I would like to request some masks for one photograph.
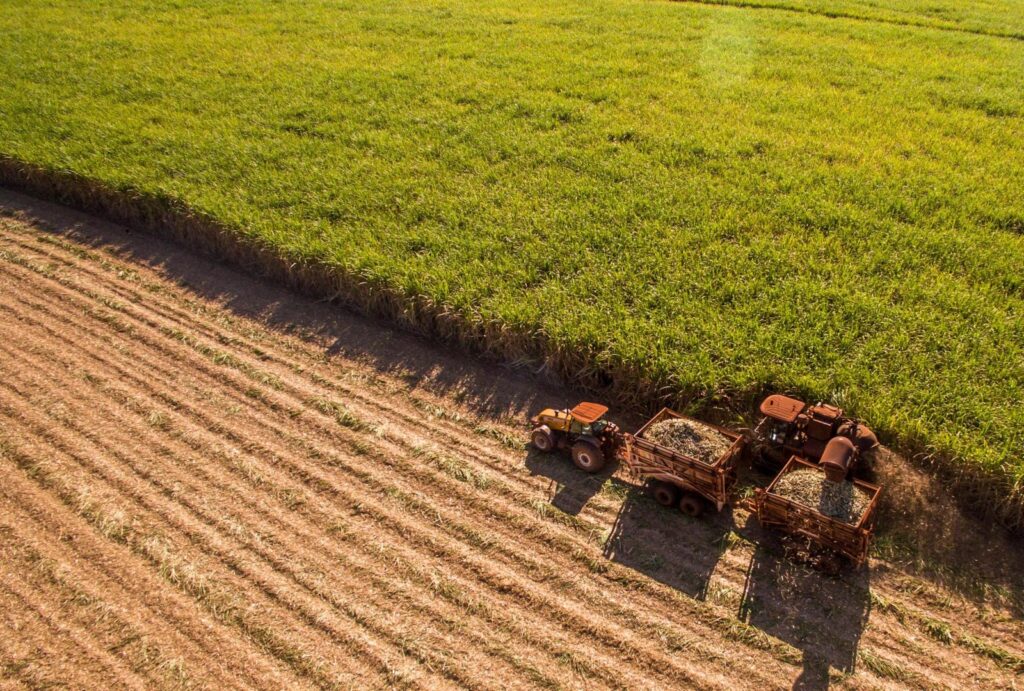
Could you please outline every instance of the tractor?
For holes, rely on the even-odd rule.
[[[855,419],[844,417],[841,408],[823,403],[809,405],[797,399],[782,395],[770,395],[760,404],[760,411],[764,417],[753,431],[754,462],[766,469],[777,470],[792,455],[797,455],[811,462],[821,464],[831,477],[845,476],[853,470],[862,475],[870,471],[869,465],[871,453],[879,444],[877,437],[868,427]]]
[[[597,403],[583,402],[571,409],[545,409],[531,419],[534,428],[531,434],[531,441],[536,448],[543,452],[568,449],[576,466],[588,473],[596,473],[603,469],[608,459],[613,456],[621,441],[618,425],[603,419],[608,410],[606,406]]]

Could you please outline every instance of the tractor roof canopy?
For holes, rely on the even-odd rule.
[[[608,410],[608,407],[600,404],[588,402],[581,402],[569,412],[575,419],[584,424],[590,424],[602,418]]]
[[[804,402],[782,395],[771,395],[764,400],[760,406],[761,413],[769,417],[788,423],[793,423],[806,406]]]

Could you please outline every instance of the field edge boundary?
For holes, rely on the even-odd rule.
[[[901,18],[857,13],[843,10],[817,10],[812,8],[788,5],[783,2],[744,0],[668,0],[678,4],[734,8],[742,10],[765,10],[790,13],[836,20],[844,20],[900,27],[915,28],[1014,41],[1024,41],[1024,32],[1009,31],[973,26],[960,26],[950,22],[941,20],[930,21],[926,19]]]
[[[0,186],[89,213],[118,224],[137,228],[306,296],[337,302],[363,315],[383,319],[405,331],[435,339],[478,356],[514,364],[530,360],[557,375],[565,383],[599,393],[617,403],[648,411],[667,404],[714,417],[713,410],[724,408],[752,419],[756,404],[773,386],[746,392],[712,392],[683,391],[667,382],[651,381],[624,362],[614,370],[600,363],[599,350],[581,343],[559,349],[541,333],[516,332],[500,322],[477,315],[470,316],[422,295],[408,295],[376,278],[363,276],[338,266],[285,255],[251,237],[189,207],[179,199],[126,187],[120,189],[70,171],[46,168],[0,153]],[[963,507],[984,520],[994,520],[1016,535],[1024,535],[1024,489],[1015,484],[1009,474],[1001,475],[956,462],[956,457],[928,447],[925,441],[910,442],[896,430],[878,429],[894,449],[904,453],[920,467],[935,474]]]

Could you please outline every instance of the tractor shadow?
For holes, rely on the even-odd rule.
[[[740,620],[800,650],[803,657],[803,669],[793,685],[793,689],[827,689],[830,684],[830,673],[833,668],[843,674],[855,672],[859,644],[870,614],[869,571],[867,565],[856,570],[846,569],[839,578],[828,577],[804,564],[796,562],[784,556],[781,543],[766,536],[761,536],[762,543],[756,547],[748,568],[738,616]]]
[[[648,489],[629,486],[626,497],[617,516],[604,549],[604,556],[615,563],[625,566],[696,599],[705,600],[709,597],[709,584],[720,559],[729,547],[734,522],[729,507],[718,514],[712,509],[699,518],[690,518],[675,509],[659,505],[649,494]]]
[[[551,504],[563,512],[574,516],[578,515],[590,500],[601,491],[606,482],[622,483],[612,477],[617,465],[610,461],[601,472],[592,474],[587,473],[577,468],[567,454],[557,452],[543,453],[530,445],[525,464],[531,474],[545,477],[553,481],[557,489],[550,500]]]

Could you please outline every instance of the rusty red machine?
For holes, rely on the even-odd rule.
[[[663,506],[676,506],[685,514],[695,518],[711,508],[720,511],[731,505],[741,505],[750,510],[764,527],[775,529],[797,540],[825,558],[814,560],[830,572],[836,571],[842,558],[858,568],[866,559],[882,487],[857,479],[851,480],[870,497],[868,505],[856,524],[847,523],[774,492],[780,477],[797,469],[813,469],[835,483],[852,476],[859,463],[879,445],[876,436],[860,422],[843,417],[841,409],[821,404],[809,406],[795,399],[771,395],[760,406],[765,417],[748,435],[705,423],[733,442],[725,452],[708,463],[653,442],[645,433],[655,424],[670,419],[687,419],[682,415],[665,407],[634,433],[626,433],[604,418],[608,407],[596,403],[582,403],[571,409],[546,409],[532,418],[532,442],[540,451],[569,450],[577,467],[592,474],[603,469],[610,458],[616,456],[634,478],[648,486],[654,499]],[[761,456],[787,452],[789,460],[766,488],[756,488],[752,497],[739,501],[734,492],[741,464],[755,454]]]
[[[843,409],[824,403],[810,405],[791,397],[776,394],[766,397],[759,408],[763,417],[751,434],[751,458],[764,469],[777,470],[793,455],[821,465],[832,479],[840,479],[849,475],[866,475],[870,469],[871,454],[879,445],[877,437],[868,427],[858,420],[845,417]]]
[[[798,502],[775,491],[780,480],[788,473],[803,470],[814,472],[829,473],[826,469],[793,455],[784,467],[766,488],[757,488],[748,506],[755,514],[762,526],[779,530],[786,534],[806,541],[817,548],[819,553],[812,555],[815,565],[828,573],[836,573],[841,569],[843,558],[856,567],[860,566],[866,558],[875,526],[875,519],[881,491],[880,486],[857,479],[852,480],[855,486],[868,497],[868,504],[856,523],[851,524],[823,514],[814,508]]]

